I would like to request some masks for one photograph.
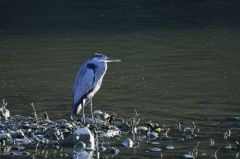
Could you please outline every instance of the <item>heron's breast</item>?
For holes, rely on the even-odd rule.
[[[91,98],[95,95],[100,88],[102,83],[102,79],[98,81],[96,85],[90,93],[89,93],[88,97]]]

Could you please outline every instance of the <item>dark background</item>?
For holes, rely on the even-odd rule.
[[[240,1],[236,0],[192,0],[170,0],[172,1],[164,0],[108,0],[42,0],[38,1],[26,0],[0,0],[0,33],[25,33],[60,32],[76,32],[89,30],[96,31],[134,31],[147,29],[170,28],[198,28],[222,26],[225,27],[237,27],[240,23],[239,17],[240,13]]]

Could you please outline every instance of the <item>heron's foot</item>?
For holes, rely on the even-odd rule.
[[[81,117],[81,124],[82,122],[85,126],[86,123],[86,120],[84,116],[82,119]]]
[[[93,115],[92,114],[91,120],[92,118],[92,123],[96,124],[96,121]]]
[[[81,121],[85,126],[86,123],[86,119],[84,113],[81,119]]]

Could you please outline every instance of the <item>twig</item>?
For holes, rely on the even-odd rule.
[[[216,150],[214,154],[214,158],[217,159],[217,154],[221,147],[219,146],[217,150]]]
[[[37,123],[38,123],[38,119],[35,107],[33,102],[32,101],[31,105],[33,108],[34,113],[33,113],[35,117]]]
[[[196,159],[197,157],[197,149],[200,143],[199,141],[195,147],[194,147],[192,151],[192,155],[195,156]],[[195,153],[196,155],[194,155],[194,151]]]

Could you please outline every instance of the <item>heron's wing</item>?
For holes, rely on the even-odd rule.
[[[84,63],[86,64],[83,64],[78,73],[75,79],[73,90],[74,98],[74,105],[79,104],[84,97],[85,96],[94,88],[94,79],[95,81],[94,75],[94,71],[90,66],[89,68],[89,63]]]

